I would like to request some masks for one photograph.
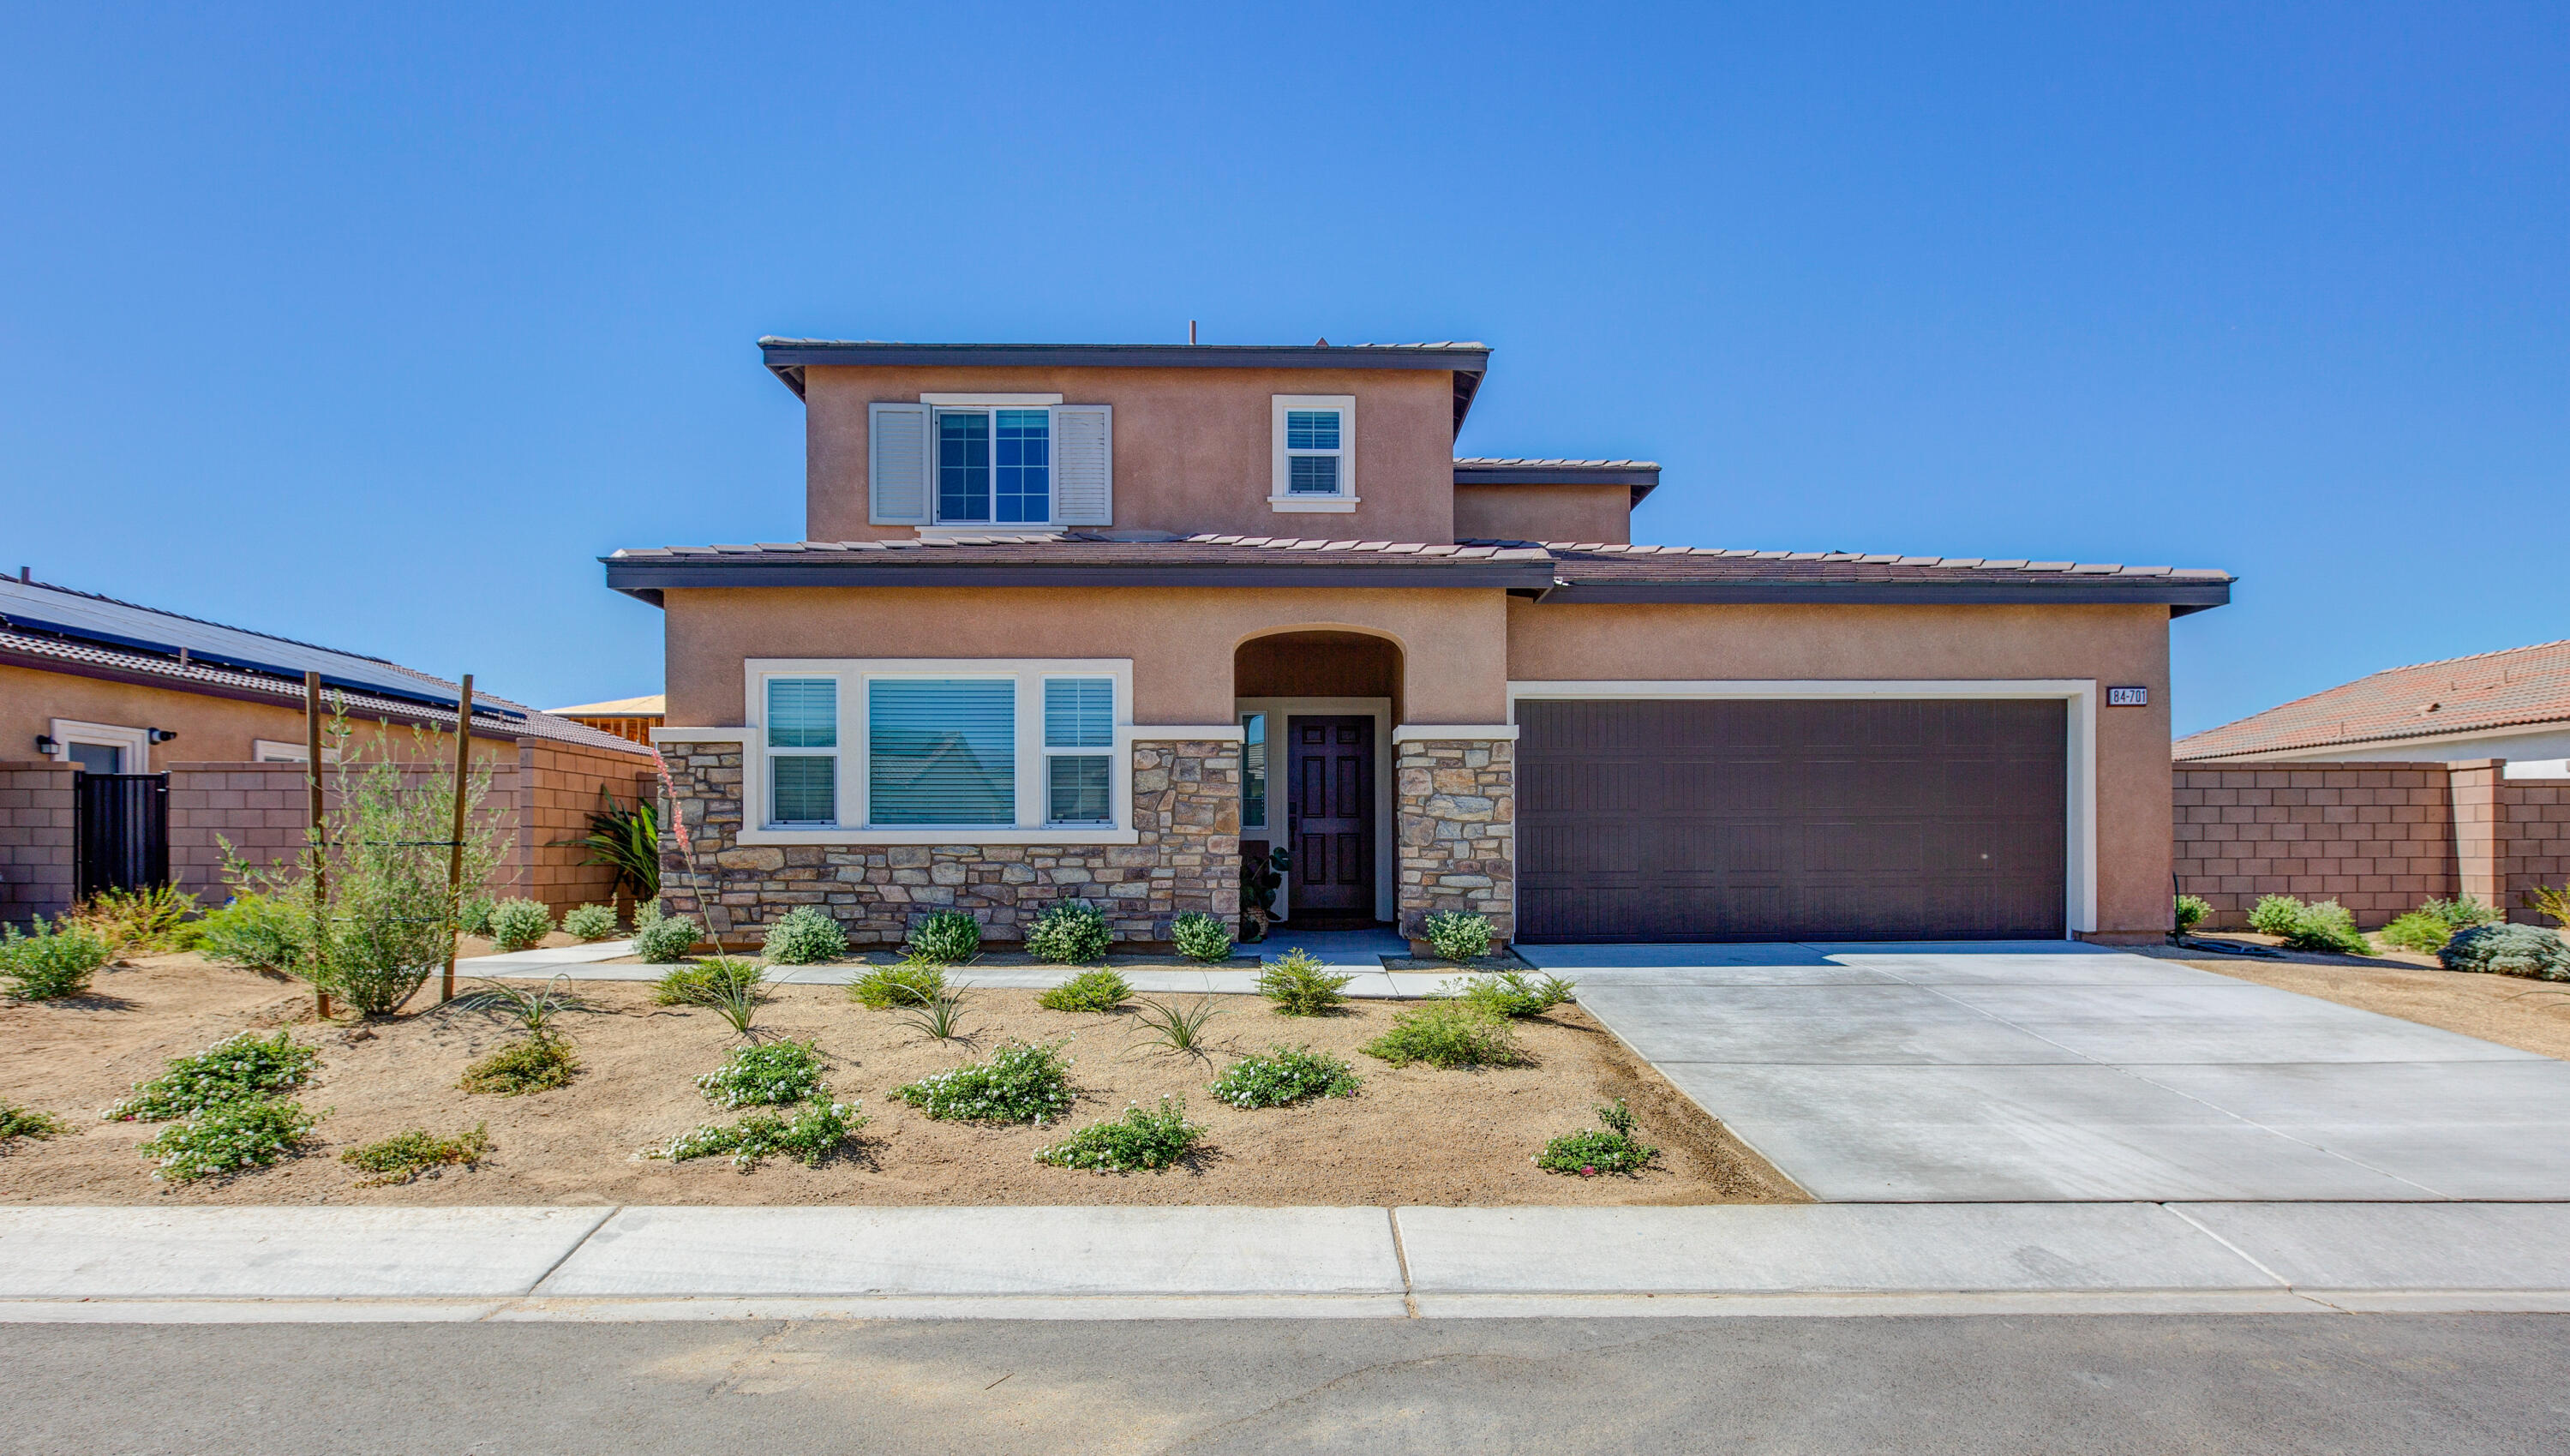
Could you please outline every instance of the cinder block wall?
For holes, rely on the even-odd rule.
[[[2208,928],[2242,929],[2249,909],[2266,893],[2339,900],[2367,928],[2377,927],[2424,900],[2467,893],[2504,910],[2519,923],[2550,923],[2526,905],[2528,890],[2570,878],[2570,783],[2504,778],[2500,759],[2448,763],[2406,761],[2206,765],[2179,763],[2174,770],[2174,866],[2178,889],[2202,896],[2215,907]]]
[[[0,921],[23,925],[37,916],[57,916],[69,907],[75,892],[76,807],[73,791],[74,768],[52,762],[0,761]]]

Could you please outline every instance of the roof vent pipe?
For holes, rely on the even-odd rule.
[[[1197,336],[1197,320],[1191,318],[1188,322],[1188,337],[1187,341],[1190,346],[1196,345],[1198,341]]]

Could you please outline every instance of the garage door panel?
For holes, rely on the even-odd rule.
[[[1797,938],[2041,938],[2063,933],[2066,711],[2060,702],[1815,701],[1520,703],[1519,936],[1537,940],[1751,940]]]

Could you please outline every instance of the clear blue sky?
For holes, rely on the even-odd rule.
[[[2570,585],[2559,565],[2570,462],[2570,15],[2562,6],[1961,7],[852,7],[205,6],[166,10],[8,1],[0,20],[0,568],[394,659],[545,705],[658,690],[658,614],[605,590],[593,558],[618,546],[793,538],[801,528],[801,406],[756,363],[760,333],[941,340],[1175,341],[1195,316],[1209,341],[1484,339],[1498,350],[1462,453],[1656,457],[1667,482],[1635,522],[1644,541],[2224,566],[2242,577],[2234,606],[2174,624],[2178,728],[2203,728],[2380,667],[2570,636]]]

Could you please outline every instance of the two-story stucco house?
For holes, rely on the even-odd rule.
[[[825,905],[861,944],[895,941],[928,909],[965,908],[1007,942],[1047,903],[1076,895],[1106,907],[1120,939],[1163,941],[1177,912],[1237,913],[1242,855],[1293,851],[1284,907],[1296,927],[1418,922],[1435,908],[1479,909],[1519,941],[2151,937],[2168,925],[2171,804],[2166,669],[2170,619],[2228,601],[2225,573],[2048,562],[1631,545],[1630,516],[1660,477],[1649,462],[1456,458],[1454,444],[1491,360],[1485,346],[928,345],[764,339],[765,364],[807,405],[807,540],[617,552],[608,583],[665,611],[667,726],[655,729],[718,902],[704,908],[714,929],[737,937],[796,904]]]

